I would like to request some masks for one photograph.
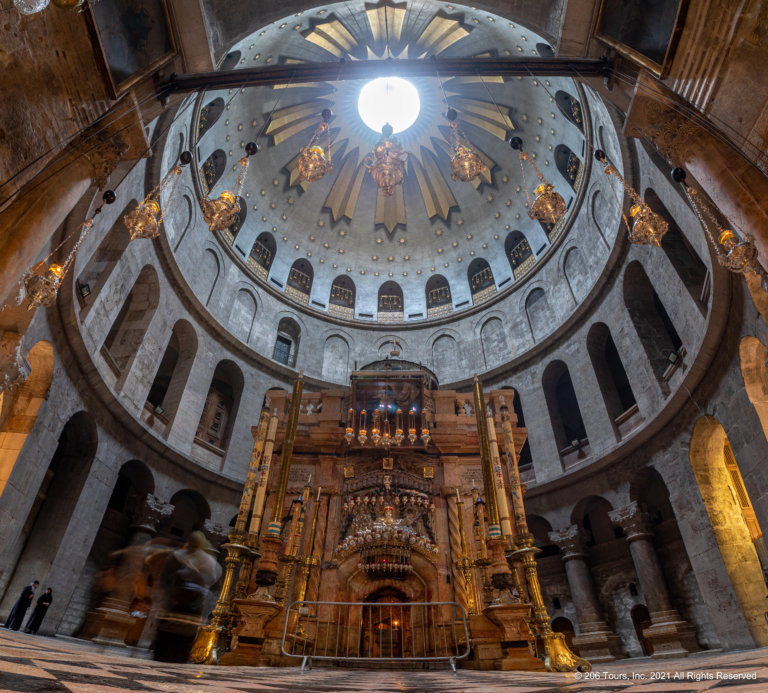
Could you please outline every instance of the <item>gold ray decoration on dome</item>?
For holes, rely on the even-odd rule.
[[[325,99],[314,99],[314,100],[296,105],[283,108],[273,113],[265,134],[272,136],[274,145],[278,145],[294,135],[316,125],[318,119],[323,109],[332,107],[332,102]]]
[[[421,147],[419,159],[414,158],[412,166],[415,173],[427,215],[430,219],[437,216],[447,221],[450,209],[459,205],[451,190],[433,153],[425,147]]]
[[[426,55],[438,55],[469,34],[472,29],[463,25],[459,19],[447,16],[443,12],[438,12],[423,31],[414,45],[409,48],[409,54],[413,57],[422,57]]]
[[[372,33],[374,46],[369,48],[369,57],[375,56],[381,57],[387,48],[400,43],[406,14],[407,3],[386,3],[375,4],[366,3],[366,16]]]
[[[454,92],[448,94],[451,104],[461,115],[462,122],[471,124],[482,129],[503,141],[507,141],[507,133],[516,129],[509,115],[509,108],[498,106],[490,102],[463,96]]]
[[[328,20],[313,26],[309,31],[302,33],[305,39],[339,58],[353,56],[360,53],[361,45],[344,24],[336,16],[331,16]]]
[[[362,165],[359,147],[354,147],[344,159],[324,204],[324,208],[330,209],[334,223],[342,217],[353,218],[366,170]]]
[[[406,226],[406,218],[403,185],[395,186],[391,195],[385,194],[383,190],[378,189],[376,209],[375,223],[383,225],[390,237],[398,225]]]

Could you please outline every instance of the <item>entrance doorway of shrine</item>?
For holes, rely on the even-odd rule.
[[[410,637],[410,610],[402,606],[408,601],[405,593],[393,587],[383,587],[370,595],[365,599],[366,603],[371,605],[364,608],[360,650],[360,656],[390,658],[399,658],[403,656],[403,650],[406,639]]]

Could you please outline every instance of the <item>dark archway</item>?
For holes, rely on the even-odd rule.
[[[467,276],[473,301],[477,300],[484,297],[486,293],[495,293],[495,282],[492,271],[487,261],[481,258],[476,258],[470,264],[467,271]]]
[[[579,460],[586,456],[584,448],[588,442],[587,434],[582,417],[578,401],[567,366],[561,361],[553,361],[546,368],[542,377],[542,385],[555,438],[561,457],[569,456],[572,452],[577,452]]]
[[[516,279],[524,275],[535,263],[535,259],[529,243],[527,239],[523,233],[517,230],[513,230],[507,236],[505,240],[505,254],[509,262],[515,278]]]
[[[237,413],[244,383],[242,371],[233,361],[223,360],[217,364],[212,379],[205,402],[195,438],[197,442],[201,441],[206,445],[223,452],[227,449]]]

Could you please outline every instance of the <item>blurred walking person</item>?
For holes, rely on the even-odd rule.
[[[32,615],[28,621],[25,629],[27,633],[36,634],[49,607],[52,602],[52,589],[49,587],[43,595],[38,598],[36,606]]]
[[[24,617],[29,606],[31,605],[35,590],[39,585],[39,581],[35,580],[32,584],[25,586],[22,591],[20,596],[14,605],[5,624],[6,628],[18,631],[21,627]]]

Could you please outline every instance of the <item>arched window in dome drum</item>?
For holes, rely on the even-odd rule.
[[[286,294],[303,303],[308,303],[312,285],[314,272],[310,262],[303,259],[299,259],[294,262],[290,269],[287,284],[285,290]]]
[[[492,271],[487,261],[481,258],[476,258],[470,264],[468,268],[467,275],[473,301],[476,303],[497,292]]]
[[[568,368],[564,362],[557,360],[547,365],[542,377],[542,384],[556,444],[561,456],[566,463],[573,463],[586,457],[586,452],[584,448],[588,443],[587,435],[576,394]]]
[[[427,315],[429,319],[443,315],[450,314],[453,310],[452,299],[448,280],[442,275],[437,274],[430,277],[427,282],[425,288],[425,292],[427,307]]]
[[[579,158],[567,145],[559,144],[555,149],[554,157],[557,169],[570,186],[575,190],[578,184],[580,178],[582,167],[582,162]]]
[[[272,358],[276,361],[285,365],[293,367],[296,363],[300,339],[301,330],[298,324],[292,318],[282,318],[278,325],[276,338]]]
[[[583,119],[581,105],[577,99],[564,91],[558,90],[555,95],[555,102],[558,108],[565,118],[575,125],[579,130],[583,131]]]
[[[351,278],[346,275],[340,275],[334,279],[331,286],[328,311],[331,314],[346,318],[353,318],[354,316],[356,289],[354,283]]]
[[[221,149],[217,149],[204,161],[201,167],[201,176],[205,194],[209,193],[221,178],[226,168],[227,158],[225,152]]]
[[[225,233],[230,243],[234,243],[234,240],[242,228],[247,216],[248,209],[244,199],[238,196],[237,199],[240,209],[238,213],[234,215],[234,220],[232,224]]]
[[[403,316],[403,294],[402,289],[395,281],[387,281],[379,288],[378,297],[378,320],[402,320]]]
[[[509,233],[505,240],[505,253],[516,280],[528,272],[535,263],[535,258],[527,239],[519,230],[514,230]]]
[[[213,375],[195,437],[195,441],[214,448],[219,451],[225,451],[228,445],[243,387],[243,376],[238,366],[233,362],[224,359],[217,365]]]
[[[221,71],[226,71],[234,69],[237,66],[241,59],[241,51],[232,51],[226,55],[219,69]]]
[[[260,277],[266,281],[270,269],[276,253],[276,242],[274,236],[269,232],[262,232],[255,241],[250,251],[247,263],[250,268]]]
[[[218,97],[204,106],[201,110],[198,122],[197,137],[198,142],[203,136],[215,123],[221,115],[224,109],[224,98]]]
[[[554,57],[555,55],[553,49],[546,43],[541,42],[536,44],[536,51],[540,57]]]

